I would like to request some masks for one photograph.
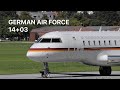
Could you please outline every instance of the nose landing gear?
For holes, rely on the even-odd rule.
[[[107,76],[111,75],[111,72],[112,70],[110,66],[100,66],[99,71],[101,76]]]
[[[43,78],[47,78],[50,72],[49,71],[48,63],[46,62],[43,63],[44,67],[43,71],[40,71],[41,75]]]

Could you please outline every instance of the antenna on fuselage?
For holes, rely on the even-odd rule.
[[[120,28],[117,30],[120,31]]]
[[[103,30],[102,29],[102,26],[100,26],[99,31]]]
[[[79,31],[83,30],[82,29],[82,27],[81,27]]]

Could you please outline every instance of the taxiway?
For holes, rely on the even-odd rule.
[[[120,79],[120,71],[113,71],[111,75],[112,76],[101,76],[100,77],[99,72],[73,72],[59,73],[55,73],[49,74],[48,78],[42,78],[41,75],[42,74],[37,73],[39,74],[21,74],[7,75],[0,75],[0,79],[116,79]]]

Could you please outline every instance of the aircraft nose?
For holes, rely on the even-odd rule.
[[[47,54],[46,53],[38,52],[34,52],[28,51],[26,55],[29,59],[35,61],[39,61],[37,62],[43,61],[47,59],[48,59],[47,56]]]
[[[26,55],[29,59],[32,59],[33,58],[33,54],[32,53],[28,51]]]
[[[39,58],[40,59],[41,58],[40,55],[38,57],[37,53],[31,52],[28,51],[26,55],[29,59],[35,61]]]

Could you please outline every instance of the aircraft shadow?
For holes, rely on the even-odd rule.
[[[81,74],[71,73],[73,74],[69,73],[53,73],[56,74],[60,74],[61,76],[49,77],[52,78],[62,78],[69,77],[67,78],[72,77],[82,77],[95,76],[101,76],[98,74]],[[63,74],[65,76],[62,76]],[[69,75],[69,76],[68,77],[68,75]]]
[[[96,76],[101,77],[101,75],[99,74],[84,74],[72,73],[50,73],[50,76],[47,78],[59,78],[57,79],[62,78],[77,77],[92,77]],[[112,74],[109,76],[120,76],[120,74]],[[52,76],[52,74],[59,74],[59,76]],[[39,78],[41,78],[40,76]]]

